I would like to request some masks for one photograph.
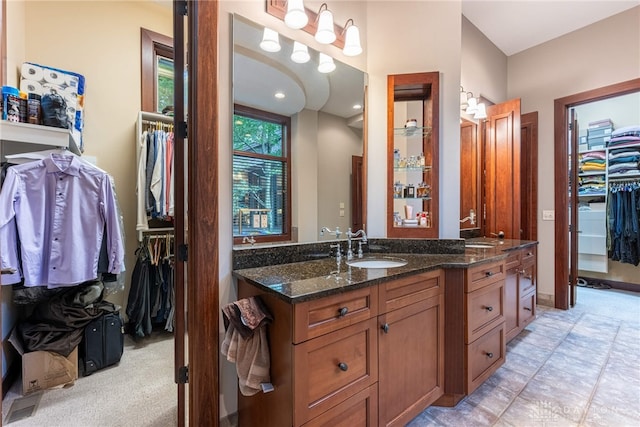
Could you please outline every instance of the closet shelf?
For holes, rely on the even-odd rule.
[[[80,156],[81,152],[70,131],[67,129],[24,123],[16,123],[4,120],[0,122],[0,141],[34,144],[66,148]]]

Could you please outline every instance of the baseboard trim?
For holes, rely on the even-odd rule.
[[[595,278],[580,276],[586,280],[591,282],[600,283],[610,286],[612,289],[616,289],[629,291],[636,292],[640,292],[640,284],[636,284],[632,283],[616,281],[604,279]]]
[[[537,304],[549,307],[555,307],[555,300],[554,296],[555,295],[538,293],[536,297],[537,301]]]

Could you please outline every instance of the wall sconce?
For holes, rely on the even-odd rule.
[[[326,44],[332,44],[342,50],[345,56],[354,56],[360,54],[362,50],[360,39],[359,28],[354,25],[353,19],[348,19],[344,28],[334,24],[333,19],[333,14],[330,12],[326,3],[322,3],[319,9],[318,13],[304,7],[303,0],[265,0],[267,13],[279,19],[283,20],[288,27],[296,29],[300,29],[312,35],[319,43]],[[303,26],[302,22],[307,22]]]
[[[336,66],[333,60],[333,58],[323,53],[319,53],[319,60],[318,71],[321,73],[329,73],[335,70]]]
[[[307,25],[309,20],[306,12],[304,7],[303,0],[287,0],[287,11],[284,17],[284,21],[286,25],[290,28],[295,29],[299,29],[303,28]]]
[[[296,63],[300,63],[300,64],[308,62],[310,59],[310,55],[309,55],[307,46],[299,42],[294,41],[293,50],[291,56],[291,60]]]
[[[482,102],[477,105],[477,110],[474,115],[474,119],[483,119],[487,118],[486,108],[484,103]]]
[[[333,43],[336,39],[336,35],[334,31],[334,27],[333,14],[329,11],[326,3],[323,3],[320,7],[318,14],[318,27],[315,36],[315,40],[323,44],[329,44]]]
[[[356,56],[362,53],[362,48],[360,42],[360,36],[358,27],[354,25],[353,19],[348,19],[345,25],[345,30],[346,34],[345,39],[345,45],[343,49],[344,55],[349,56]],[[351,23],[351,25],[348,24]]]
[[[262,50],[269,52],[276,52],[280,51],[281,47],[279,43],[279,34],[275,31],[266,27],[264,29],[263,36],[262,40],[259,45]]]
[[[477,98],[472,97],[468,99],[468,105],[465,111],[466,114],[475,114],[478,108]]]

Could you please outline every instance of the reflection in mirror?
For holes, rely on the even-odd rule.
[[[335,70],[329,73],[318,72],[319,53],[308,47],[309,61],[305,63],[292,56],[295,42],[279,34],[280,51],[270,53],[260,48],[265,28],[235,14],[233,22],[233,44],[234,156],[233,221],[234,243],[242,243],[242,237],[252,236],[257,243],[279,241],[310,242],[319,240],[319,231],[323,226],[362,229],[362,176],[354,177],[351,169],[361,171],[364,142],[362,133],[365,73],[334,59]],[[290,123],[277,129],[272,123],[284,123],[286,118]],[[248,117],[255,121],[245,121],[242,117]],[[290,222],[290,237],[286,234]],[[247,167],[250,156],[253,163]],[[296,43],[297,52],[302,48]],[[290,179],[285,178],[290,170]],[[263,121],[261,126],[255,119]]]
[[[460,156],[461,160],[460,193],[460,231],[480,230],[481,206],[481,177],[482,169],[481,148],[479,130],[481,126],[474,121],[463,118],[460,125],[460,137],[461,149]],[[463,237],[473,237],[464,235]]]

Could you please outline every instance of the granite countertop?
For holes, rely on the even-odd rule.
[[[395,252],[366,253],[363,258],[401,258],[407,261],[406,265],[392,268],[361,268],[347,265],[345,256],[338,265],[334,257],[239,269],[233,270],[233,275],[290,303],[297,303],[374,285],[384,282],[439,268],[467,268],[473,265],[507,258],[508,251],[536,244],[538,242],[504,239],[473,238],[467,239],[467,243],[485,243],[493,246],[489,248],[465,248],[463,239],[452,253],[404,253],[397,247]]]

